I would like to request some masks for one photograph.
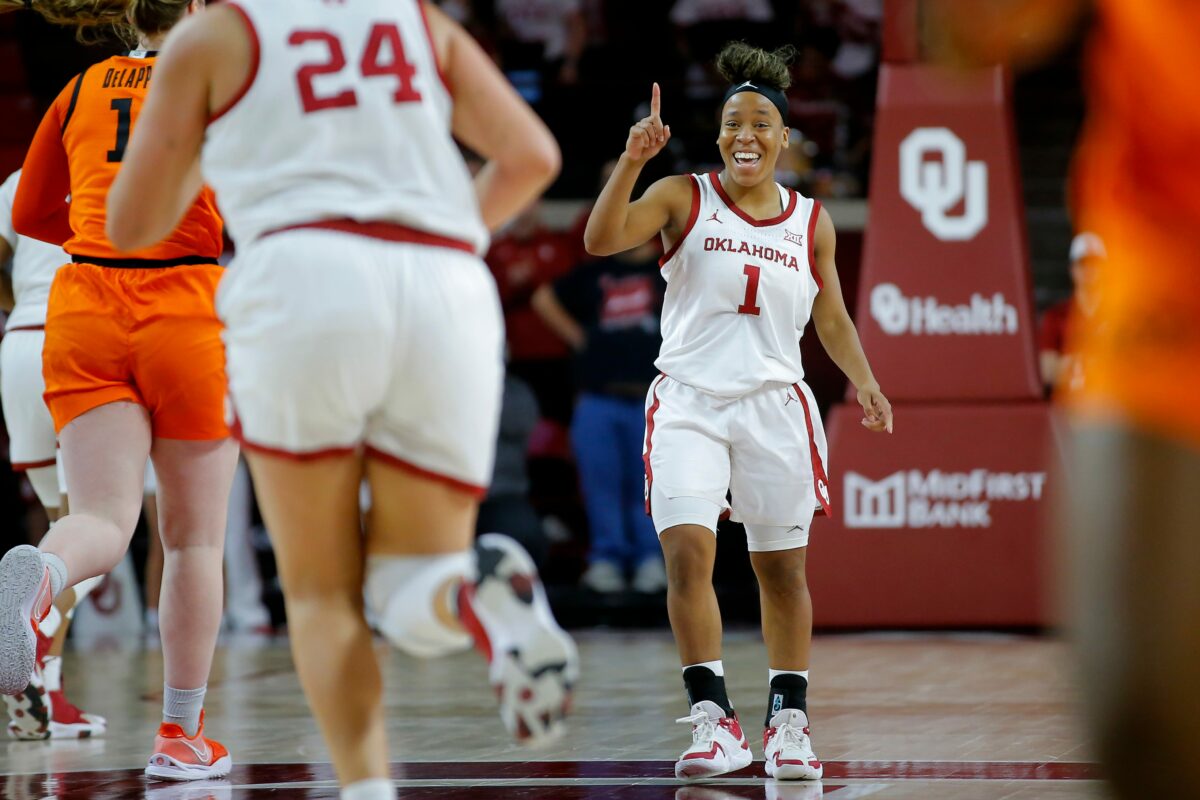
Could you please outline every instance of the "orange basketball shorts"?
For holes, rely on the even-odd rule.
[[[165,268],[113,268],[77,263],[60,268],[51,287],[43,353],[44,397],[58,432],[78,417],[102,405],[128,400],[148,409],[154,437],[190,440],[214,440],[230,435],[223,416],[226,385],[221,325],[214,311],[214,295],[224,270],[216,265],[177,266]]]

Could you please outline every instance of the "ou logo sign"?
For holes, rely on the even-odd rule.
[[[937,238],[946,241],[962,241],[972,239],[987,223],[987,165],[981,161],[966,162],[964,143],[952,130],[940,128],[916,128],[900,143],[900,191],[905,200],[921,213],[923,225]],[[965,199],[962,215],[950,216],[946,213]],[[941,161],[925,160],[927,154],[941,155]]]

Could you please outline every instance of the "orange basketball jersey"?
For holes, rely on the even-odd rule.
[[[69,254],[82,257],[166,260],[187,257],[218,258],[222,249],[222,225],[211,190],[206,187],[171,236],[157,245],[130,253],[115,250],[105,235],[107,195],[119,169],[151,81],[155,61],[154,52],[136,51],[95,64],[66,86],[43,118],[25,161],[23,180],[14,204],[14,224],[20,233],[62,245]]]

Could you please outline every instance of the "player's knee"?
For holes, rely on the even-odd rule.
[[[712,543],[703,542],[699,536],[693,537],[682,537],[664,548],[668,587],[673,592],[688,592],[700,587],[711,587],[713,559]]]
[[[755,573],[763,591],[776,596],[794,596],[807,591],[804,549],[757,553],[754,562]]]
[[[467,649],[472,641],[468,633],[444,620],[450,594],[454,592],[462,579],[470,577],[474,573],[473,551],[431,556],[373,556],[368,561],[366,581],[366,597],[368,609],[378,629],[394,646],[414,656],[428,658],[437,657]]]

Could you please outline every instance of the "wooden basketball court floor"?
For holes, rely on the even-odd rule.
[[[673,723],[687,712],[673,643],[666,631],[580,633],[583,671],[570,733],[553,746],[532,752],[510,744],[497,717],[483,662],[471,653],[433,662],[419,662],[379,645],[387,678],[392,775],[402,798],[456,800],[828,800],[1078,800],[1104,797],[1078,726],[1067,647],[1053,639],[996,635],[888,634],[817,637],[809,702],[816,750],[826,767],[820,784],[774,783],[762,772],[761,735],[767,663],[756,631],[728,632],[725,659],[729,689],[758,760],[747,770],[688,786],[673,779],[673,760],[690,740],[688,726]],[[284,640],[230,640],[218,650],[207,702],[209,732],[229,746],[236,765],[228,780],[195,784],[147,783],[141,773],[161,710],[161,656],[155,647],[67,654],[66,677],[74,702],[109,719],[106,736],[88,740],[0,743],[0,782],[6,800],[145,798],[156,800],[265,800],[269,798],[337,798],[338,792],[324,747],[304,702]]]

